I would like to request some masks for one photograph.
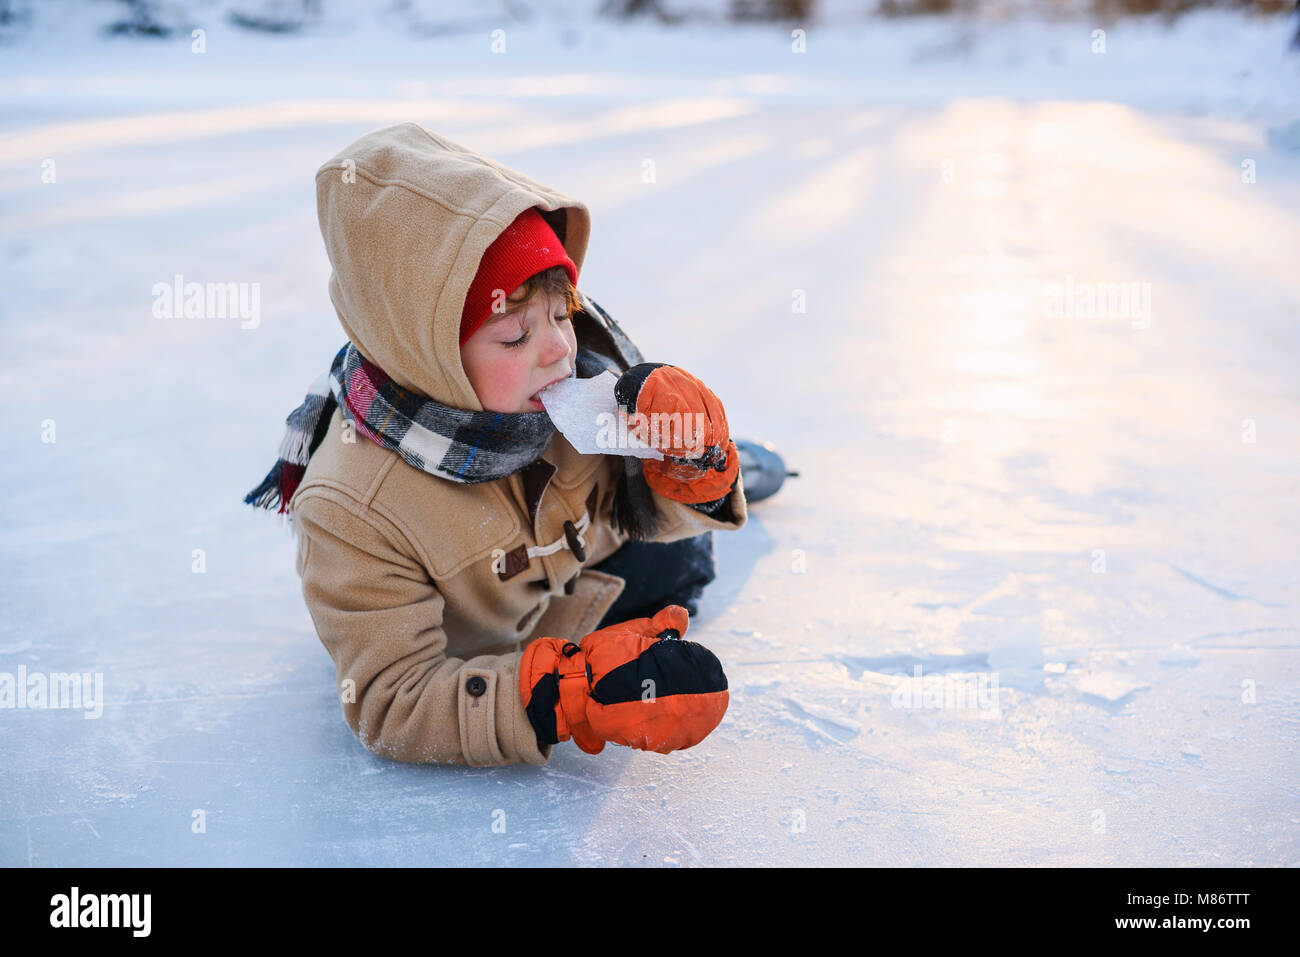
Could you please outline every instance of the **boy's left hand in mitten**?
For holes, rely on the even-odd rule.
[[[593,755],[603,750],[606,742],[662,753],[688,748],[700,742],[719,725],[729,701],[727,680],[717,657],[704,646],[683,639],[689,625],[689,614],[683,606],[668,605],[654,615],[611,625],[585,636],[580,644],[551,637],[536,638],[523,652],[519,669],[520,697],[541,745],[573,739],[581,749]]]
[[[730,435],[724,409],[718,397],[695,376],[678,367],[662,363],[641,363],[624,372],[615,385],[615,397],[621,409],[629,415],[643,414],[657,440],[651,444],[664,453],[664,460],[642,459],[642,471],[648,485],[662,496],[688,504],[711,502],[726,496],[735,482],[739,468],[739,456]],[[658,428],[655,432],[652,416],[658,416]]]

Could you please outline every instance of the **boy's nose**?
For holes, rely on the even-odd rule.
[[[556,324],[552,324],[548,330],[542,357],[543,365],[550,366],[565,358],[569,352],[569,344],[561,329]]]

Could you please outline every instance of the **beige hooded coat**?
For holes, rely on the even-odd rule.
[[[542,635],[577,640],[592,631],[625,586],[622,578],[590,569],[628,540],[611,525],[612,498],[620,464],[615,456],[578,454],[558,431],[540,460],[507,478],[468,486],[430,475],[356,433],[337,410],[291,502],[298,541],[296,567],[317,633],[334,661],[344,720],[369,750],[399,761],[491,765],[547,762],[551,747],[539,748],[519,694],[517,672],[522,647]],[[322,166],[316,174],[319,221],[333,271],[328,290],[350,341],[401,386],[462,409],[483,410],[460,362],[459,329],[464,299],[486,247],[527,207],[540,208],[580,272],[591,228],[586,205],[409,122],[366,134]],[[654,541],[673,541],[712,530],[738,530],[748,518],[740,480],[717,518],[656,495],[662,522]],[[580,563],[565,537],[566,521],[581,529],[587,558]],[[574,326],[582,345],[590,317],[580,314]]]

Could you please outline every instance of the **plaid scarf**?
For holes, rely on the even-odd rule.
[[[399,387],[376,365],[366,360],[350,341],[337,353],[329,370],[316,378],[302,404],[289,414],[276,463],[261,483],[244,497],[244,503],[268,510],[278,506],[278,514],[291,515],[289,503],[302,480],[311,457],[324,439],[336,406],[364,437],[399,454],[410,466],[451,481],[474,484],[503,478],[535,462],[548,447],[556,428],[547,413],[508,413],[462,410]],[[616,526],[638,541],[652,537],[658,525],[658,510],[640,467],[640,459],[624,456],[614,499],[612,518]],[[585,379],[610,368],[621,372],[616,362],[585,346],[579,347],[574,373]],[[616,327],[611,339],[625,363],[632,356],[639,363],[640,355]],[[697,508],[712,513],[722,501]]]
[[[289,502],[301,482],[310,458],[323,440],[335,408],[340,406],[362,436],[400,455],[410,466],[457,483],[475,484],[505,477],[535,462],[549,444],[556,428],[546,412],[516,413],[462,410],[399,387],[376,365],[367,360],[350,341],[336,355],[329,370],[316,379],[302,404],[288,416],[277,462],[260,485],[244,498],[245,503],[268,509],[279,504],[279,513],[289,514]]]

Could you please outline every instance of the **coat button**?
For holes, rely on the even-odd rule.
[[[576,527],[572,521],[567,520],[564,524],[564,531],[567,543],[570,549],[580,563],[585,562],[586,558],[586,552],[579,538]]]
[[[479,697],[483,695],[487,689],[486,681],[480,676],[472,676],[467,681],[465,687],[468,694],[474,697]]]

